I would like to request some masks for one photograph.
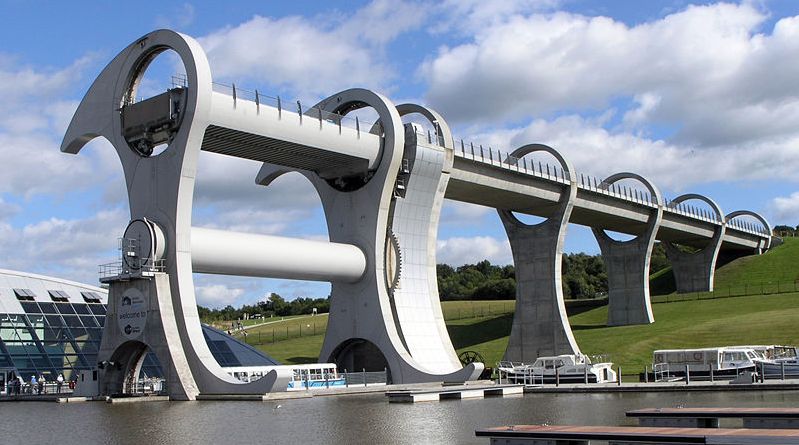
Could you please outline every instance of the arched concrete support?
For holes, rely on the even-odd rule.
[[[540,144],[531,144],[520,147],[509,155],[517,160],[530,153],[543,151],[549,153],[559,161],[570,182],[563,190],[556,214],[547,220],[535,225],[528,225],[520,221],[508,210],[497,209],[510,242],[515,266],[517,287],[516,294],[516,307],[508,345],[503,360],[530,363],[540,356],[580,353],[570,327],[566,313],[561,280],[562,251],[569,219],[577,192],[577,184],[573,177],[574,170],[569,162],[553,148]]]
[[[719,222],[711,239],[706,247],[699,251],[691,253],[682,251],[670,242],[664,242],[666,254],[671,263],[678,293],[703,292],[713,291],[715,268],[726,227],[724,215],[719,205],[711,199],[700,194],[684,194],[671,201],[668,206],[672,208],[685,201],[694,199],[703,201],[709,205],[715,213]]]
[[[273,372],[258,381],[245,384],[227,374],[214,359],[203,337],[194,293],[191,256],[191,213],[197,162],[205,130],[208,126],[212,91],[211,74],[205,54],[195,39],[172,31],[160,30],[146,35],[129,46],[113,59],[94,82],[76,111],[62,143],[62,151],[75,154],[93,137],[104,136],[115,148],[122,165],[127,186],[132,221],[151,221],[165,239],[163,271],[112,283],[109,295],[109,307],[113,308],[132,293],[140,294],[143,302],[140,316],[145,320],[139,330],[116,329],[110,315],[103,333],[100,357],[111,357],[120,345],[131,340],[142,342],[155,352],[168,374],[168,390],[171,398],[192,400],[199,394],[264,394],[275,387],[285,390],[290,375],[288,371]],[[133,97],[147,67],[160,53],[170,49],[178,54],[186,71],[188,88],[172,91],[167,98],[176,111],[171,117],[173,129],[164,152],[154,156],[126,139],[124,118],[127,104]]]
[[[394,383],[476,379],[483,370],[483,364],[472,364],[462,367],[458,361],[444,325],[435,280],[435,240],[438,217],[452,159],[451,147],[415,145],[413,133],[407,133],[401,122],[401,114],[420,113],[432,122],[439,132],[438,140],[446,144],[451,139],[445,121],[432,110],[409,104],[396,107],[386,98],[369,90],[351,89],[332,96],[314,107],[330,113],[345,114],[352,110],[368,106],[378,111],[379,120],[371,132],[383,134],[383,149],[378,167],[358,181],[348,180],[359,185],[342,190],[338,185],[345,181],[327,181],[310,172],[302,172],[316,188],[325,210],[330,241],[356,245],[367,254],[367,273],[358,283],[332,282],[330,319],[320,357],[322,361],[332,360],[344,367],[357,365],[381,370],[387,366]],[[265,163],[255,182],[265,185],[288,169]]]
[[[750,216],[760,221],[769,235],[773,235],[773,230],[769,222],[761,215],[755,212],[747,210],[739,210],[727,214],[724,219],[726,225],[735,218],[742,216]],[[763,241],[756,250],[756,254],[760,254],[771,247],[771,236]]]
[[[649,290],[649,268],[651,253],[662,218],[662,198],[658,189],[648,179],[633,173],[625,172],[612,175],[603,181],[599,187],[606,188],[619,180],[633,179],[642,183],[656,200],[656,205],[652,208],[645,232],[634,239],[627,241],[618,241],[608,236],[602,228],[591,228],[600,247],[607,272],[608,280],[608,326],[646,324],[654,322]]]

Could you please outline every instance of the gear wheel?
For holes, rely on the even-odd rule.
[[[390,294],[393,295],[394,291],[399,285],[401,275],[402,259],[399,242],[397,236],[390,230],[388,230],[385,245],[385,279],[387,288]]]

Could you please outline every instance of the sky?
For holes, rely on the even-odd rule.
[[[713,198],[726,213],[741,209],[757,211],[773,224],[799,225],[799,96],[799,2],[785,0],[728,2],[547,0],[341,1],[136,2],[134,6],[108,1],[59,2],[0,0],[0,224],[0,268],[26,271],[97,284],[97,265],[118,259],[117,242],[130,218],[119,159],[108,143],[93,141],[77,156],[60,153],[60,141],[81,98],[104,66],[123,48],[151,30],[168,27],[196,38],[207,52],[214,80],[311,104],[346,88],[363,87],[382,92],[394,101],[423,103],[442,113],[456,137],[508,151],[534,141],[555,147],[581,172],[602,178],[621,171],[637,172],[654,182],[666,198],[696,192]],[[258,164],[203,152],[200,159],[193,214],[194,226],[325,240],[327,233],[319,199],[311,185],[298,174],[286,175],[267,188],[254,186]],[[513,262],[506,236],[494,209],[446,201],[439,230],[438,261],[459,265],[487,259],[500,265]],[[273,291],[287,298],[327,296],[328,283],[195,275],[198,303],[213,307],[257,302]],[[143,95],[162,92],[181,68],[168,55],[158,59],[142,85]],[[595,254],[600,251],[588,228],[571,225],[565,251]]]

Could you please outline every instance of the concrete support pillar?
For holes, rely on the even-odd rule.
[[[625,241],[614,240],[600,228],[592,228],[601,250],[608,277],[608,326],[616,326],[653,323],[654,317],[651,306],[649,287],[649,269],[651,253],[662,217],[662,208],[660,194],[653,184],[641,176],[631,173],[619,173],[604,180],[600,186],[605,188],[622,179],[636,179],[646,186],[655,200],[652,204],[651,214],[645,232],[633,240]]]
[[[703,292],[713,291],[715,268],[726,227],[724,216],[719,206],[712,199],[696,194],[686,194],[676,198],[667,205],[671,208],[675,208],[684,201],[695,199],[704,201],[713,209],[716,214],[718,224],[713,236],[706,247],[696,252],[687,252],[679,249],[672,242],[664,242],[666,254],[671,263],[678,293]]]
[[[607,271],[608,281],[608,326],[617,326],[653,323],[654,319],[651,307],[649,288],[649,271],[650,257],[654,240],[654,232],[627,242],[622,242],[612,239],[600,229],[592,229],[598,242]]]
[[[519,148],[509,156],[518,160],[525,155],[537,151],[549,152],[559,160],[570,183],[564,186],[558,210],[549,220],[536,225],[528,225],[521,222],[509,210],[497,210],[510,242],[515,266],[517,287],[516,296],[516,308],[508,345],[503,360],[530,363],[540,356],[579,353],[579,349],[572,333],[566,313],[561,280],[561,256],[567,227],[577,190],[576,182],[571,178],[573,170],[568,162],[555,150],[543,145],[533,144]]]

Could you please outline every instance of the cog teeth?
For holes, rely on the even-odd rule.
[[[394,291],[399,285],[402,269],[402,255],[398,238],[393,231],[389,230],[387,234],[390,246],[394,250],[396,270],[392,277],[387,277],[388,287],[389,293],[393,296]]]

